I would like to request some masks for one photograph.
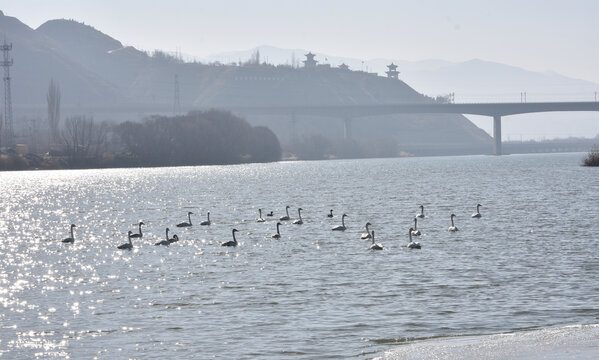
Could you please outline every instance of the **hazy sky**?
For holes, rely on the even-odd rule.
[[[302,48],[338,56],[366,59],[383,58],[409,60],[419,60],[432,58],[460,61],[476,58],[509,64],[535,71],[553,70],[567,76],[599,82],[599,0],[593,0],[449,0],[445,1],[419,0],[408,1],[394,0],[301,0],[295,1],[273,0],[224,0],[202,1],[173,0],[165,1],[142,0],[0,0],[0,9],[7,15],[16,17],[34,29],[49,19],[66,18],[84,22],[129,45],[145,50],[180,51],[200,58],[215,53],[236,50],[243,50],[262,45],[270,45],[286,48]]]

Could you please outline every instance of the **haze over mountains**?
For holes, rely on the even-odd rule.
[[[235,62],[237,66],[220,66],[188,62],[161,52],[151,54],[129,47],[90,26],[71,20],[51,20],[34,29],[0,12],[0,32],[14,45],[11,55],[15,62],[11,69],[15,122],[32,117],[45,117],[48,85],[52,78],[59,83],[62,95],[63,116],[74,114],[93,115],[96,119],[136,120],[153,113],[171,113],[174,105],[175,75],[178,79],[181,110],[241,105],[306,104],[368,104],[398,102],[427,101],[420,93],[435,95],[456,92],[456,100],[479,84],[478,91],[485,88],[484,82],[492,83],[495,93],[512,94],[519,84],[538,84],[539,89],[548,89],[552,83],[556,89],[575,89],[580,93],[588,94],[595,84],[571,79],[548,73],[537,73],[482,61],[452,63],[440,60],[431,60],[419,62],[398,61],[401,81],[394,81],[368,73],[382,73],[391,60],[382,59],[366,61],[317,54],[318,64],[332,64],[331,70],[308,74],[290,66],[247,64],[256,50],[218,55],[201,61],[205,63],[217,61],[224,63]],[[462,116],[451,115],[443,116],[422,116],[383,116],[370,122],[354,122],[354,133],[369,139],[393,138],[400,143],[473,143],[484,149],[490,144],[490,137]],[[297,137],[318,133],[329,137],[342,136],[342,121],[314,118],[299,121]],[[301,65],[306,50],[287,50],[259,46],[260,63]],[[249,117],[250,123],[269,126],[283,142],[292,140],[290,120],[273,117]],[[576,128],[584,128],[584,135],[593,136],[597,133],[596,117]],[[335,67],[343,62],[355,71],[342,72]],[[534,90],[528,87],[528,100],[532,101]],[[504,134],[509,133],[510,120],[504,124]],[[513,83],[509,78],[521,79]]]

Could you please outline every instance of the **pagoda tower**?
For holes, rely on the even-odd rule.
[[[398,66],[392,63],[391,64],[387,66],[389,70],[386,73],[388,78],[398,79],[398,77],[399,71],[396,70]]]
[[[305,68],[309,68],[312,69],[316,67],[317,62],[318,61],[314,60],[315,54],[313,54],[310,52],[307,54],[305,54],[306,58],[307,59],[303,61],[304,65]]]

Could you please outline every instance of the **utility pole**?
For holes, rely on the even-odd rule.
[[[0,66],[4,67],[4,131],[1,135],[5,146],[10,146],[14,145],[14,131],[13,127],[12,104],[11,96],[10,77],[10,68],[13,64],[13,59],[11,59],[9,53],[12,49],[12,44],[7,44],[5,38],[3,43],[0,47],[3,53],[3,59],[0,63]]]
[[[180,105],[180,94],[179,85],[178,74],[175,74],[174,79],[174,94],[173,111],[174,115],[178,115],[179,114],[181,110]]]

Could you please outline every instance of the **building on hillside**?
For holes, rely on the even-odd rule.
[[[317,61],[314,59],[315,55],[310,52],[307,54],[305,54],[306,58],[307,59],[303,61],[304,65],[304,67],[308,69],[312,69],[316,67]]]
[[[391,64],[387,66],[389,70],[387,71],[386,72],[388,78],[398,79],[398,77],[399,71],[396,70],[398,66],[392,63]]]
[[[337,67],[341,70],[347,71],[348,69],[349,71],[349,66],[344,63],[343,63]]]

